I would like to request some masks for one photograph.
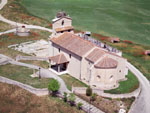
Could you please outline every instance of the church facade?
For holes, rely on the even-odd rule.
[[[74,29],[72,25],[72,19],[63,12],[59,12],[53,22],[53,32],[49,40],[49,59],[51,68],[59,73],[65,71],[72,76],[93,87],[95,87],[103,89],[112,89],[116,87],[119,81],[124,80],[125,80],[125,77],[128,73],[128,69],[126,66],[127,60],[122,57],[108,51],[103,48],[101,48],[90,42],[86,40],[85,40],[76,34],[74,33]]]

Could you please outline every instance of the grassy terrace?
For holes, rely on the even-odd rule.
[[[47,88],[48,86],[49,81],[50,83],[51,78],[40,78],[42,79],[34,78],[33,78],[29,76],[33,74],[33,69],[30,69],[26,67],[19,66],[8,64],[7,65],[1,66],[0,67],[0,76],[1,76],[14,80],[21,82],[25,84],[31,85],[32,86],[36,88]],[[60,76],[64,81],[66,84],[68,89],[71,90],[72,86],[77,87],[87,87],[87,85],[74,78],[69,75],[64,75]]]
[[[0,101],[1,99],[0,106],[0,113],[34,113],[67,113],[69,111],[71,113],[84,113],[84,112],[80,110],[80,112],[77,108],[73,107],[70,107],[70,105],[66,103],[62,102],[64,101],[59,99],[60,98],[55,98],[48,96],[44,96],[40,97],[30,93],[27,91],[16,86],[12,85],[4,84],[5,83],[0,83],[0,90],[1,88],[0,95]]]
[[[77,87],[87,87],[87,85],[73,77],[67,74],[65,75],[60,75],[60,76],[64,81],[66,84],[68,89],[71,90],[72,88],[72,86]]]
[[[120,94],[129,93],[133,91],[139,87],[139,83],[137,78],[133,75],[134,74],[129,71],[128,75],[127,76],[126,75],[127,79],[126,81],[122,81],[118,83],[120,84],[118,88],[110,90],[103,91],[106,93],[116,94]]]
[[[49,83],[51,79],[49,79],[43,78],[39,80],[38,78],[33,78],[29,76],[33,74],[33,70],[26,67],[16,66],[17,65],[6,64],[8,65],[0,66],[0,76],[3,76],[7,78],[21,82],[25,84],[31,85],[32,86],[36,88],[46,88],[48,87],[48,83]]]

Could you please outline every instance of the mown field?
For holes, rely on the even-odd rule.
[[[137,43],[148,45],[150,44],[150,31],[149,33],[150,27],[150,4],[149,0],[22,0],[21,3],[27,10],[30,13],[34,15],[48,20],[51,21],[55,16],[58,11],[66,11],[73,19],[73,25],[74,25],[76,29],[84,30],[88,30],[97,33],[110,36],[117,36],[124,40],[129,40],[133,41]]]

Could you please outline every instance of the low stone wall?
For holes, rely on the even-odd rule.
[[[9,79],[8,79],[4,77],[1,77],[0,75],[0,82],[7,83],[8,84],[12,84],[22,88],[38,96],[42,96],[50,94],[49,93],[47,88],[40,89],[34,88],[30,86],[16,81]]]
[[[124,94],[114,94],[104,93],[102,90],[94,88],[92,89],[93,91],[93,93],[95,93],[100,96],[108,98],[125,98],[138,97],[140,93],[141,89],[141,85],[140,84],[139,88],[134,91],[130,93]],[[86,94],[86,88],[84,87],[72,87],[72,92],[82,94]]]
[[[44,61],[48,61],[48,58],[37,57],[33,56],[17,56],[16,59],[16,61],[23,60],[35,60]]]

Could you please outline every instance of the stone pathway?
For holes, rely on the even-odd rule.
[[[78,105],[79,102],[83,104],[83,107],[82,107],[84,111],[89,112],[90,111],[90,113],[104,113],[104,112],[92,105],[80,98],[76,96],[76,100],[75,101]],[[91,110],[89,110],[89,109],[90,109]]]
[[[4,32],[0,32],[0,35],[11,33],[16,31],[16,29],[12,29]]]

